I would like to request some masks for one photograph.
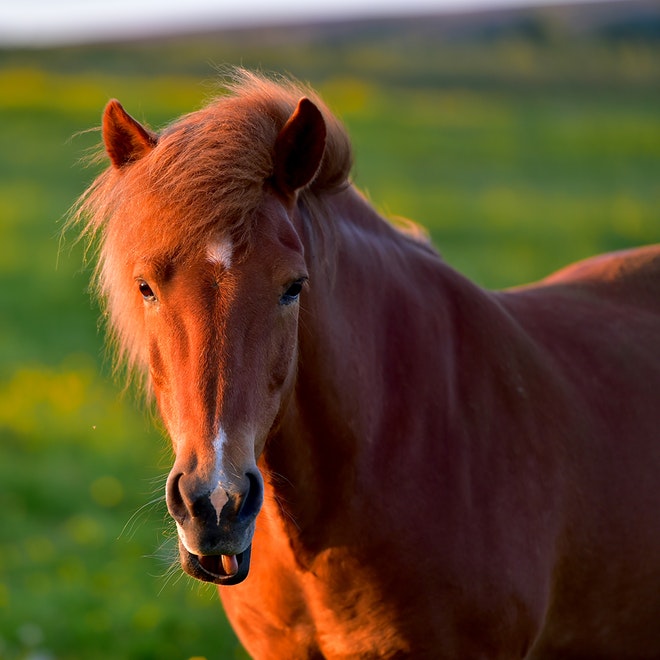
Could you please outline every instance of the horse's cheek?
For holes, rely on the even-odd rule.
[[[281,395],[284,389],[291,383],[295,368],[297,352],[297,319],[286,319],[280,326],[276,335],[273,339],[269,357],[269,377],[268,390],[270,394]]]

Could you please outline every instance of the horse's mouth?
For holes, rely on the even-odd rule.
[[[235,555],[196,555],[190,552],[180,543],[181,566],[186,573],[199,580],[220,585],[234,585],[240,583],[247,577],[250,567],[251,545],[242,553]]]

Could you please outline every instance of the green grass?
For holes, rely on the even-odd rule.
[[[0,57],[0,62],[0,216],[0,590],[0,657],[9,659],[168,658],[235,658],[243,655],[223,616],[214,591],[170,570],[175,544],[161,495],[171,458],[168,445],[130,390],[124,395],[112,380],[97,319],[99,312],[87,295],[89,268],[83,267],[83,249],[70,238],[61,250],[59,236],[64,214],[97,171],[79,163],[100,139],[97,132],[81,132],[97,125],[106,99],[118,96],[131,113],[156,127],[201,104],[210,93],[211,61],[259,62],[268,69],[290,70],[311,80],[348,125],[356,151],[355,181],[385,213],[408,216],[426,226],[448,262],[483,285],[501,288],[533,280],[566,263],[596,253],[660,240],[660,94],[646,79],[636,83],[638,70],[601,46],[583,47],[591,56],[569,67],[561,54],[547,64],[548,54],[514,45],[475,51],[468,63],[459,47],[454,60],[412,53],[407,60],[392,50],[379,59],[373,43],[354,46],[360,57],[349,66],[346,45],[333,62],[309,45],[265,52],[249,45],[241,51],[201,44],[179,51],[152,46],[26,54]],[[611,80],[587,85],[602,68],[601,61],[618,63]]]

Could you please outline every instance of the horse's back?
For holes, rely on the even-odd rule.
[[[660,244],[600,255],[575,263],[560,270],[543,280],[543,284],[569,284],[586,286],[602,292],[609,297],[625,297],[628,304],[646,304],[660,313]]]
[[[606,361],[613,365],[619,363],[622,368],[632,360],[647,358],[635,373],[628,374],[631,387],[645,368],[655,373],[660,369],[660,244],[646,247],[601,255],[567,266],[535,284],[509,290],[498,294],[501,302],[534,341],[559,360],[568,360],[578,371],[587,367],[580,360],[598,362]]]

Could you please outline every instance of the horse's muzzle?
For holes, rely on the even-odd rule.
[[[195,475],[178,472],[175,465],[168,479],[166,496],[168,509],[177,524],[181,562],[183,570],[196,579],[223,585],[237,584],[246,578],[249,570],[251,545],[256,517],[263,502],[263,481],[258,471],[246,473],[242,481],[228,485],[216,483],[213,487],[198,480]]]

